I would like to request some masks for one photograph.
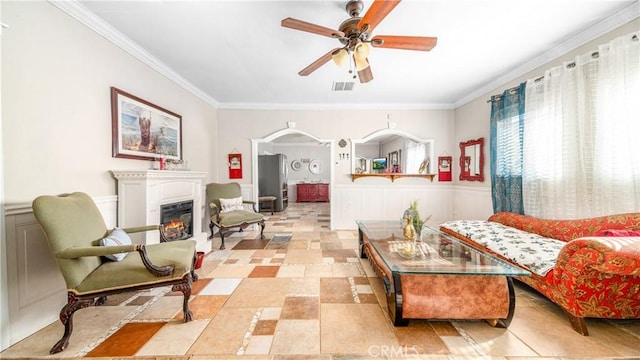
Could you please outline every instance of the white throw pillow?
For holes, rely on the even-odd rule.
[[[244,210],[242,197],[238,197],[236,198],[226,199],[222,198],[218,199],[220,200],[221,208],[222,206],[221,212],[228,212],[238,210]]]
[[[110,232],[108,236],[102,239],[100,243],[103,247],[104,246],[132,245],[132,241],[128,234],[123,230],[116,227]],[[120,261],[124,259],[128,253],[118,253],[116,254],[105,255],[106,258],[113,261]]]

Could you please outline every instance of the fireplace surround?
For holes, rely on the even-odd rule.
[[[159,224],[163,223],[161,207],[192,202],[191,231],[191,236],[183,236],[181,228],[180,239],[190,238],[196,240],[198,251],[210,252],[211,248],[211,241],[207,239],[207,233],[203,232],[204,212],[203,202],[204,196],[203,179],[207,178],[205,172],[185,171],[151,170],[112,170],[111,172],[117,183],[118,207],[117,215],[119,228]],[[158,231],[141,234],[132,234],[133,243],[146,244],[160,243],[160,237]]]

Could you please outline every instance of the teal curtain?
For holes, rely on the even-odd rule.
[[[524,215],[522,189],[523,149],[523,135],[525,92],[526,82],[517,87],[506,90],[500,95],[496,95],[491,98],[490,141],[490,160],[491,182],[493,209],[494,213],[501,212],[512,212]]]

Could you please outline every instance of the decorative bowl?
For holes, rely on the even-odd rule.
[[[414,258],[416,254],[416,250],[413,242],[406,241],[405,243],[398,245],[397,250],[398,254],[403,258],[408,259],[412,259]]]

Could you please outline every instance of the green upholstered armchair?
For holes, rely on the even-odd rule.
[[[197,279],[194,269],[195,255],[195,240],[186,240],[147,245],[134,244],[111,246],[100,246],[101,242],[109,233],[103,218],[93,200],[85,193],[77,192],[58,196],[41,196],[36,198],[32,205],[35,217],[43,229],[49,245],[67,286],[68,301],[60,313],[60,319],[65,328],[63,337],[49,350],[52,354],[62,351],[67,347],[73,328],[72,318],[75,311],[90,306],[103,304],[107,296],[123,292],[172,285],[172,290],[184,293],[183,307],[184,323],[193,319],[188,306],[193,281]],[[162,227],[153,225],[133,228],[121,229],[128,233],[156,230],[160,231],[162,237]],[[104,258],[114,254],[127,254],[121,261],[112,261]]]
[[[265,238],[263,233],[265,225],[264,216],[257,211],[255,202],[247,200],[241,199],[241,190],[239,183],[229,183],[225,184],[213,183],[209,183],[206,188],[207,198],[210,211],[210,222],[209,227],[211,231],[210,240],[214,235],[213,230],[214,226],[218,227],[221,239],[221,250],[225,248],[224,243],[225,230],[232,228],[239,228],[241,231],[252,224],[258,224],[261,228],[260,235],[263,240]],[[222,206],[222,202],[233,199],[240,199],[240,207],[231,207],[232,210],[227,209]],[[245,205],[252,209],[248,210]]]

